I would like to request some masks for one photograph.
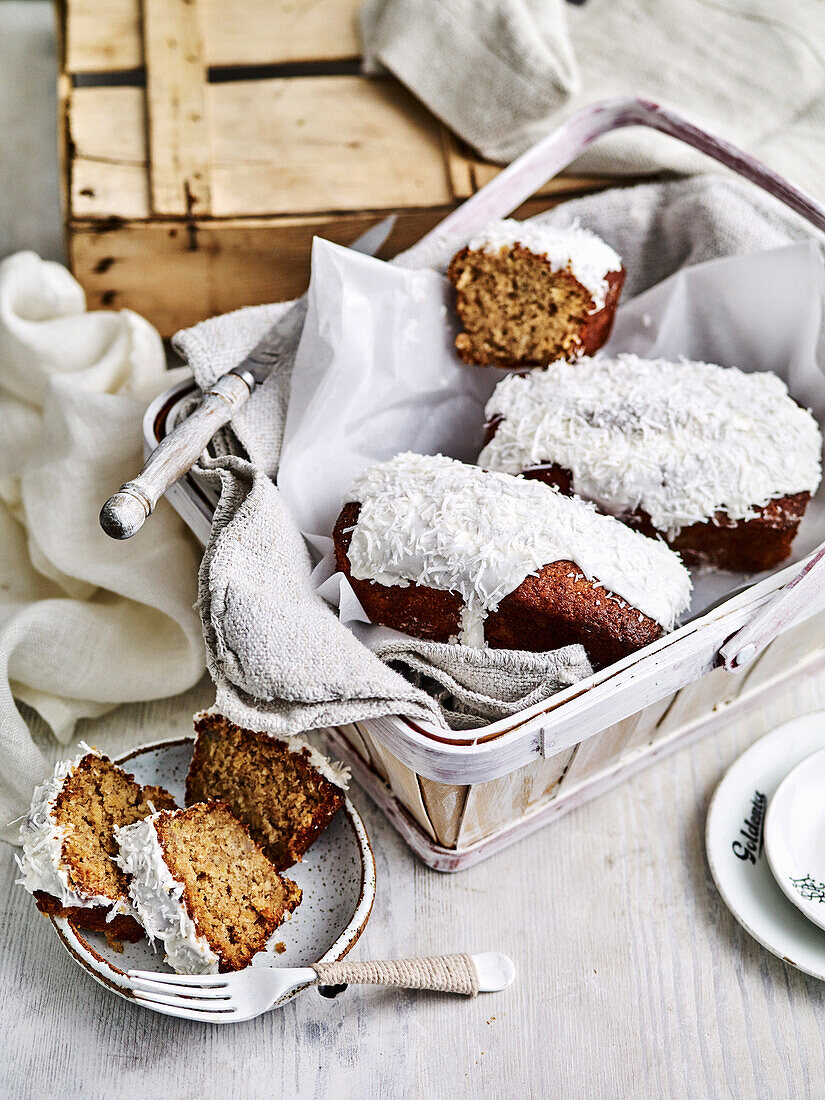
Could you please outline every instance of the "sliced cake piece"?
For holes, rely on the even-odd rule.
[[[821,433],[813,416],[793,401],[784,382],[771,372],[752,373],[702,362],[649,360],[626,354],[553,364],[545,370],[505,378],[497,386],[486,408],[489,438],[477,461],[486,468],[537,479],[587,499],[646,534],[662,536],[691,565],[752,572],[773,568],[787,557],[808,503],[820,482]]]
[[[266,733],[241,728],[219,714],[203,713],[195,718],[197,740],[186,784],[186,805],[213,797],[222,799],[247,825],[253,838],[260,843],[277,868],[282,870],[298,862],[343,805],[344,797],[341,788],[347,785],[347,770],[330,762],[316,750],[297,738],[277,739]]]
[[[51,779],[36,789],[28,816],[21,827],[22,857],[17,858],[22,877],[17,881],[33,894],[39,909],[46,914],[68,917],[79,927],[105,931],[111,938],[135,942],[144,935],[129,901],[126,880],[114,859],[118,851],[113,829],[131,824],[161,809],[176,809],[175,800],[161,787],[142,787],[133,777],[96,750],[83,746],[84,751],[73,759],[58,764]]]
[[[543,366],[554,361],[592,354],[608,340],[625,275],[620,256],[600,238],[577,224],[563,229],[533,220],[528,222],[506,219],[492,223],[454,256],[446,272],[456,291],[456,310],[464,330],[456,337],[455,346],[462,360],[470,364],[508,368]]]
[[[593,505],[537,482],[485,470],[443,457],[405,453],[365,470],[352,484],[333,533],[338,568],[348,579],[370,620],[427,640],[543,652],[579,642],[595,665],[605,665],[641,648],[668,631],[689,602],[691,581],[678,556],[661,543],[630,530],[612,517],[599,514]]]
[[[177,973],[192,974],[241,970],[266,944],[268,938],[301,901],[301,890],[295,883],[283,877],[224,802],[208,802],[173,812],[163,812],[116,831],[119,867],[129,876],[129,894],[149,938],[163,942],[166,960]]]

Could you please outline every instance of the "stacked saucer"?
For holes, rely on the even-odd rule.
[[[825,759],[825,712],[814,712],[780,726],[751,746],[730,768],[714,794],[707,816],[706,845],[711,872],[722,898],[743,927],[767,949],[806,973],[825,980]]]

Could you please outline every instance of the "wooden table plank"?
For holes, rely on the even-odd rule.
[[[483,948],[508,950],[516,962],[519,978],[511,991],[470,1001],[444,996],[352,988],[333,1002],[309,992],[281,1011],[240,1026],[212,1029],[150,1014],[112,996],[77,969],[14,879],[11,851],[0,850],[0,1047],[22,1055],[0,1060],[0,1093],[5,1096],[109,1097],[114,1092],[142,1097],[462,1097],[558,1094],[567,1097],[795,1097],[817,1094],[825,1064],[825,987],[769,955],[739,927],[723,905],[709,876],[703,850],[704,817],[711,793],[726,767],[771,721],[770,708],[717,736],[682,751],[515,847],[457,876],[439,875],[418,864],[364,795],[354,794],[373,841],[378,863],[378,896],[374,915],[357,949],[360,958]],[[185,699],[119,709],[119,724],[132,723],[150,737],[186,727],[191,710],[209,695],[204,685]],[[825,706],[825,676],[800,684],[799,709]],[[94,739],[105,719],[83,732]]]

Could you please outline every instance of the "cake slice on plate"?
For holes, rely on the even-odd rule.
[[[19,881],[34,896],[39,909],[46,914],[68,917],[79,927],[106,932],[112,939],[136,942],[143,934],[128,898],[126,878],[113,859],[118,852],[113,829],[131,824],[158,810],[176,808],[173,797],[161,787],[143,787],[129,774],[99,752],[86,746],[76,758],[57,764],[52,778],[35,790],[30,811],[21,828],[22,856],[17,859],[21,874]]]
[[[236,815],[247,824],[251,835],[264,849],[277,868],[283,870],[300,860],[342,806],[348,775],[347,770],[328,761],[321,753],[297,738],[276,738],[266,733],[241,728],[219,714],[203,713],[195,718],[197,740],[186,783],[186,805],[213,797],[225,801]]]
[[[464,329],[454,341],[460,358],[468,364],[513,368],[543,366],[554,361],[592,354],[607,341],[626,273],[619,255],[595,234],[575,224],[564,229],[534,221],[524,222],[507,219],[494,222],[469,241],[451,260],[447,273],[456,290],[456,311]]]
[[[224,802],[208,802],[173,812],[165,811],[116,831],[119,867],[129,876],[129,893],[148,936],[163,943],[168,964],[178,973],[190,974],[234,971],[244,968],[301,901],[301,891],[295,883],[283,877]]]

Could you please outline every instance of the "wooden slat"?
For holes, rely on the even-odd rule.
[[[464,847],[472,844],[520,818],[531,809],[542,803],[551,801],[560,790],[559,783],[575,750],[571,748],[545,760],[541,758],[526,767],[491,781],[470,785],[458,838],[458,847]]]
[[[371,761],[371,769],[389,789],[389,778],[374,739],[364,723],[357,723],[363,742]]]
[[[128,86],[114,87],[84,87],[74,89],[68,105],[73,161],[73,167],[88,161],[104,166],[112,163],[133,166],[145,174],[148,162],[146,138],[146,102],[142,89]],[[101,214],[113,214],[113,210],[101,210]]]
[[[475,167],[478,162],[467,146],[450,131],[446,127],[442,127],[442,138],[445,160],[452,190],[456,198],[467,198],[477,190],[475,179]]]
[[[213,170],[215,214],[227,216],[255,213],[295,213],[443,204],[453,199],[446,173],[437,122],[399,83],[389,80],[374,81],[358,77],[320,77],[211,85],[209,90],[214,130],[215,165]]]
[[[610,186],[639,181],[628,177],[584,176],[573,174],[562,174],[549,181],[536,192],[536,196],[560,196],[601,190]],[[474,160],[472,174],[476,191],[482,187],[501,172],[502,166],[479,160]],[[459,195],[456,197],[469,197]]]
[[[211,149],[206,97],[206,72],[199,0],[142,0],[143,34],[146,71],[146,109],[148,124],[149,182],[151,213],[157,215],[203,215],[211,212]]]
[[[434,206],[453,202],[436,121],[397,82],[356,77],[312,77],[208,85],[206,99],[211,125],[212,157],[212,214],[221,217]],[[70,106],[70,123],[74,152],[72,171],[72,215],[79,218],[149,217],[144,98],[141,89],[128,87],[86,87],[75,89]]]
[[[321,62],[358,58],[361,50],[356,16],[363,0],[206,0],[206,39],[208,64],[218,66],[301,62],[306,61]]]
[[[647,747],[654,737],[660,721],[671,705],[674,697],[666,697],[609,728],[584,740],[576,748],[575,753],[561,782],[559,796],[564,797],[585,780],[616,767],[620,761]]]
[[[143,55],[140,20],[140,0],[63,0],[61,16],[64,29],[64,67],[69,74],[80,73],[120,72],[139,68],[143,63]]]
[[[470,788],[466,786],[456,786],[437,783],[422,777],[417,778],[423,802],[434,831],[437,843],[445,848],[455,847],[459,833],[467,798]]]
[[[360,53],[356,15],[361,0],[203,0],[205,61],[210,66],[233,66],[355,59]],[[144,62],[141,33],[140,0],[65,0],[65,68],[70,73],[123,72],[141,67]]]
[[[433,841],[437,839],[422,799],[417,775],[388,751],[377,741],[373,741],[374,751],[373,755],[381,759],[383,767],[395,797]]]
[[[198,222],[74,223],[69,234],[69,257],[72,271],[84,287],[89,308],[130,308],[148,318],[165,336],[212,315],[249,305],[294,298],[308,285],[311,238],[316,234],[346,245],[378,219],[379,215],[366,214],[341,217]],[[393,252],[410,246],[447,213],[445,207],[400,215],[388,245]]]
[[[693,722],[713,711],[726,705],[736,699],[743,690],[745,681],[717,668],[680,690],[656,731],[654,741],[667,739],[674,731]]]
[[[364,762],[367,766],[372,767],[372,758],[366,743],[361,735],[359,731],[358,725],[353,723],[335,727],[337,733]]]
[[[68,227],[69,266],[86,291],[88,308],[130,308],[148,318],[164,336],[216,314],[251,305],[294,298],[305,290],[309,279],[311,239],[316,235],[347,245],[381,216],[373,212],[354,215],[290,218],[150,222],[140,221],[75,221]],[[381,256],[388,257],[411,246],[446,215],[451,207],[435,207],[425,210],[402,211]],[[548,200],[537,200],[525,207],[525,215],[547,208]]]

